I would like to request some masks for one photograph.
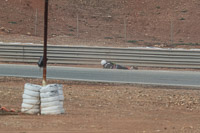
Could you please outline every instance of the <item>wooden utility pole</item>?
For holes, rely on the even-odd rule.
[[[47,70],[46,72],[47,60],[47,45],[48,31],[48,0],[45,0],[45,4],[44,17],[44,45],[43,60],[43,81],[42,82],[43,86],[46,86],[47,82],[46,81],[46,74]]]

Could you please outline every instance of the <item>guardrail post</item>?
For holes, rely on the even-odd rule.
[[[23,63],[24,61],[24,44],[23,46]]]

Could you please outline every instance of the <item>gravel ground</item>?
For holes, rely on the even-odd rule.
[[[64,105],[66,112],[64,115],[51,116],[47,115],[43,116],[39,115],[25,115],[20,113],[17,115],[0,115],[0,132],[10,132],[29,133],[37,131],[38,132],[66,132],[83,133],[87,132],[118,133],[131,133],[136,132],[147,133],[164,132],[168,133],[171,132],[175,133],[186,132],[200,132],[200,90],[193,88],[185,88],[158,86],[148,86],[124,84],[90,83],[92,82],[78,82],[54,80],[49,80],[48,83],[59,83],[64,85],[64,94],[65,98]],[[41,84],[41,79],[29,79],[9,77],[0,77],[0,105],[17,110],[20,110],[22,101],[22,96],[25,83]]]

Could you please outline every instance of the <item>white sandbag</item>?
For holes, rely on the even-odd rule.
[[[53,110],[51,111],[41,111],[41,114],[44,115],[56,115],[61,114],[61,110]]]
[[[57,84],[58,90],[63,90],[63,85],[61,84]]]
[[[60,101],[60,104],[63,108],[64,102],[63,101]]]
[[[42,87],[39,85],[32,84],[28,83],[26,83],[24,87],[25,90],[27,90],[39,92]]]
[[[63,90],[58,90],[59,95],[63,95]]]
[[[63,85],[61,84],[49,84],[56,87],[60,90],[61,89],[62,91]]]
[[[39,104],[34,105],[30,104],[22,103],[21,107],[25,109],[40,109],[40,108]]]
[[[63,114],[65,113],[65,109],[63,107],[61,110],[60,108],[61,114]]]
[[[58,88],[59,95],[63,95],[63,85],[59,84],[57,84]]]
[[[51,102],[42,102],[41,104],[41,108],[50,107],[59,105],[63,105],[59,103],[61,102],[59,101],[55,101]]]
[[[23,103],[29,104],[33,105],[40,104],[40,100],[30,99],[23,99]]]
[[[46,111],[59,110],[62,108],[60,105],[58,105],[56,106],[47,107],[43,108],[45,107],[41,108],[41,111]]]
[[[56,97],[43,98],[41,98],[41,103],[52,102],[61,100],[60,99],[60,97],[58,96],[54,96]]]
[[[40,92],[32,91],[28,90],[24,90],[24,94],[26,94],[30,96],[37,97],[41,96],[40,95]]]
[[[40,113],[40,107],[41,109],[41,114],[46,115],[55,115],[60,114],[65,112],[64,108],[63,107],[64,96],[63,93],[63,86],[59,84],[51,84],[44,87],[40,87],[42,86],[27,83],[24,87],[23,101],[21,111],[24,113],[31,114],[35,114]]]
[[[59,89],[62,89],[63,87],[63,85],[61,84],[56,84]]]
[[[40,93],[40,97],[43,98],[47,98],[52,97],[59,96],[58,90],[56,90],[48,92],[44,93]]]
[[[60,99],[60,101],[64,101],[64,96],[63,95],[59,95]]]
[[[54,91],[58,90],[58,88],[56,84],[50,84],[46,86],[45,86],[40,89],[40,92],[43,93]]]
[[[31,99],[38,100],[39,98],[40,97],[35,97],[27,95],[28,94],[23,94],[22,98],[25,99]]]
[[[36,114],[40,112],[40,110],[38,109],[26,109],[22,108],[21,111],[22,113],[31,114]]]

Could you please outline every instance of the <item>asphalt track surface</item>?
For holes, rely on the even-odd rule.
[[[142,84],[153,85],[157,85],[178,86],[199,87],[200,85],[200,72],[195,71],[167,71],[139,70],[118,70],[114,69],[114,70],[95,68],[88,68],[70,67],[52,66],[48,66],[47,69],[47,79],[58,79],[67,80],[84,81],[101,82],[122,83]],[[42,78],[43,73],[41,68],[40,70],[37,65],[25,65],[5,64],[0,64],[0,76],[26,77],[33,78]]]

